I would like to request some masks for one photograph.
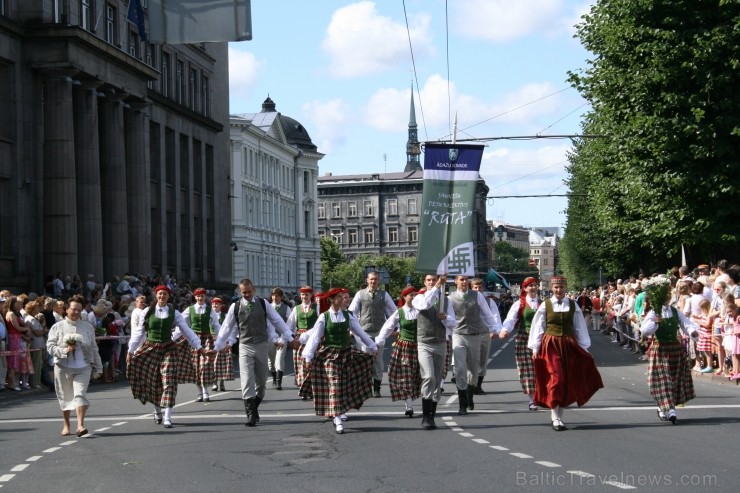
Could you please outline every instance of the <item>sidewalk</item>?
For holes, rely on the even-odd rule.
[[[729,385],[737,387],[740,387],[740,380],[730,381],[727,376],[717,375],[713,373],[704,374],[694,370],[692,370],[692,378],[695,380],[708,380],[712,382],[717,383],[724,385]]]

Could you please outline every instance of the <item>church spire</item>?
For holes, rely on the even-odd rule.
[[[417,126],[415,114],[414,96],[413,87],[413,82],[412,80],[411,88],[410,111],[408,130],[407,153],[407,163],[404,171],[407,172],[419,170],[423,170],[420,164],[420,156],[421,152],[417,132]]]

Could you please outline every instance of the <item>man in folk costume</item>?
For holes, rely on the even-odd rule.
[[[310,334],[303,350],[303,356],[309,366],[309,376],[304,380],[301,392],[309,381],[312,389],[316,415],[332,417],[336,432],[340,434],[345,433],[341,416],[351,409],[359,409],[364,401],[370,396],[369,386],[363,386],[358,380],[358,376],[366,382],[369,368],[365,367],[365,363],[354,358],[350,333],[358,337],[369,352],[377,355],[377,347],[372,339],[365,332],[356,318],[348,311],[342,309],[343,297],[346,290],[342,288],[333,288],[323,296],[330,304],[329,309],[320,315]]]
[[[214,357],[210,356],[207,352],[213,349],[214,336],[220,331],[219,315],[206,300],[207,293],[204,288],[198,288],[193,291],[196,303],[188,308],[186,315],[186,319],[194,332],[200,338],[202,346],[205,350],[205,354],[192,350],[193,364],[196,371],[196,383],[198,390],[197,402],[210,402],[208,387],[214,380]]]
[[[349,309],[358,319],[364,331],[371,337],[377,336],[386,320],[396,311],[396,307],[390,295],[385,291],[379,288],[379,274],[373,271],[368,273],[367,280],[368,287],[357,292],[350,305]],[[384,368],[383,354],[385,346],[378,346],[379,357],[375,361],[373,367],[373,397],[381,397],[380,391]]]
[[[473,397],[479,374],[480,360],[481,333],[485,337],[489,337],[488,333],[497,333],[503,339],[508,336],[508,332],[502,328],[500,323],[497,324],[485,298],[481,293],[469,289],[468,277],[464,275],[459,275],[454,278],[457,290],[449,294],[448,298],[454,310],[456,322],[452,338],[452,348],[455,367],[455,378],[459,399],[459,415],[467,415],[467,409],[474,409]]]
[[[272,377],[272,381],[273,389],[282,390],[282,380],[284,369],[286,347],[277,348],[276,346],[271,346],[268,355],[269,370]],[[284,294],[282,288],[276,287],[271,291],[271,306],[280,316],[283,321],[287,321],[288,316],[291,309],[287,304],[283,303],[283,298]]]
[[[443,290],[447,277],[428,274],[424,278],[425,287],[412,301],[412,306],[418,310],[417,323],[417,356],[419,363],[421,382],[422,414],[422,428],[427,430],[437,428],[434,420],[438,403],[441,397],[441,389],[440,385],[444,375],[448,350],[448,341],[456,324],[455,314],[452,305],[444,294]]]
[[[226,346],[222,350],[217,352],[213,360],[214,372],[214,382],[212,387],[212,391],[226,391],[224,381],[234,381],[233,370],[233,365],[231,347],[236,341],[228,341]],[[219,332],[226,315],[223,302],[221,298],[216,297],[211,300],[211,308],[218,314],[219,320]],[[219,335],[217,331],[216,337]]]
[[[676,406],[684,404],[695,397],[691,372],[688,360],[678,333],[679,329],[688,336],[698,337],[698,325],[691,321],[679,310],[669,305],[670,297],[670,280],[658,277],[648,280],[645,288],[648,313],[644,316],[640,329],[643,336],[655,336],[647,352],[648,366],[648,384],[650,391],[658,406],[657,414],[661,421],[669,420],[674,425],[677,421]]]
[[[164,428],[172,428],[172,408],[174,407],[177,390],[178,365],[189,364],[176,342],[175,328],[180,331],[189,345],[203,353],[201,340],[189,327],[181,313],[168,304],[171,290],[166,286],[160,285],[155,288],[155,303],[143,310],[139,324],[133,327],[127,356],[127,377],[133,396],[144,404],[151,402],[155,406],[154,419],[156,424],[164,424]]]
[[[421,390],[421,382],[418,358],[417,339],[417,324],[418,310],[412,306],[413,297],[418,293],[415,287],[408,287],[403,290],[399,299],[399,308],[392,316],[388,318],[375,340],[376,344],[383,344],[394,332],[398,331],[398,337],[393,349],[389,363],[388,376],[392,401],[405,400],[405,415],[413,418],[413,400],[419,398]]]
[[[533,318],[528,343],[528,347],[532,350],[535,374],[535,384],[534,403],[551,409],[552,428],[557,431],[562,431],[567,429],[562,419],[564,408],[573,403],[583,406],[603,385],[602,380],[592,357],[587,351],[591,341],[583,314],[575,301],[566,297],[567,285],[566,277],[556,276],[551,279],[553,296],[541,303]]]
[[[527,346],[532,322],[535,314],[540,304],[537,294],[538,290],[538,281],[533,277],[528,277],[522,282],[520,298],[511,306],[506,319],[503,323],[503,327],[510,332],[518,327],[515,343],[514,354],[520,382],[523,392],[529,396],[529,410],[535,412],[538,408],[533,399],[535,387],[535,377],[532,351]]]
[[[318,305],[312,303],[313,289],[308,286],[304,286],[299,289],[299,295],[302,302],[292,310],[288,318],[287,323],[288,327],[294,335],[294,337],[298,338],[313,327],[318,318]],[[295,373],[295,386],[300,389],[306,374],[306,366],[305,361],[302,356],[304,345],[300,345],[298,349],[293,352],[293,357]],[[304,400],[312,397],[307,394]]]
[[[216,351],[222,350],[229,341],[234,341],[239,334],[239,362],[242,393],[247,419],[246,426],[253,427],[259,420],[258,408],[264,397],[267,375],[269,346],[273,344],[281,346],[290,342],[294,349],[299,345],[277,312],[267,305],[264,299],[255,296],[255,287],[251,280],[243,279],[238,286],[243,297],[233,304],[226,316],[214,346]],[[282,337],[276,334],[276,328]]]
[[[488,358],[490,353],[491,340],[497,336],[493,333],[490,333],[486,327],[482,327],[481,334],[480,359],[480,363],[477,382],[473,394],[480,395],[486,394],[481,387],[487,371]],[[502,325],[500,313],[497,304],[490,299],[485,298],[494,319],[494,324],[500,332]],[[472,290],[478,292],[483,292],[485,287],[483,280],[479,278],[474,278],[470,284]]]

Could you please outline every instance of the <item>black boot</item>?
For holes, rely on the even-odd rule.
[[[254,409],[255,421],[258,422],[260,421],[260,417],[258,411],[259,406],[262,401],[262,397],[255,397],[255,404]]]
[[[468,414],[467,410],[468,406],[468,390],[462,390],[458,388],[459,410],[457,415],[466,415]]]
[[[475,393],[475,386],[469,384],[467,389],[468,405],[468,409],[470,410],[474,410],[474,404],[473,397]]]
[[[421,424],[423,429],[428,430],[433,429],[430,423],[431,413],[431,405],[432,401],[428,399],[422,399],[422,420]]]
[[[484,395],[485,393],[482,388],[482,383],[484,379],[483,375],[478,377],[477,385],[474,392],[477,395]]]
[[[373,397],[376,398],[380,398],[381,396],[380,390],[381,388],[381,380],[373,379]]]
[[[256,422],[255,417],[255,398],[249,398],[244,400],[244,404],[247,418],[247,423],[246,421],[245,426],[251,427],[255,426]]]
[[[277,376],[276,371],[271,371],[272,381],[272,385],[273,389],[276,389],[277,385]]]
[[[431,415],[429,419],[429,422],[433,430],[437,428],[434,419],[436,415],[437,405],[438,403],[434,401],[431,401]]]
[[[279,371],[278,369],[277,374],[277,381],[276,390],[282,390],[282,385],[283,371]]]

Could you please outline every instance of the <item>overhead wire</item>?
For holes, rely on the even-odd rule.
[[[405,1],[406,0],[402,0],[405,22],[406,26],[413,71],[414,75],[414,79],[416,83],[417,92],[419,95],[419,107],[422,119],[422,125],[424,130],[425,140],[428,140],[428,137],[423,109],[421,98],[420,87],[418,82],[418,78],[412,44],[409,25]]]

